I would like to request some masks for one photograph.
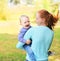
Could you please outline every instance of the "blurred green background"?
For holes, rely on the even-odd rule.
[[[17,37],[19,32],[21,28],[20,24],[19,23],[19,17],[24,14],[29,16],[31,23],[32,27],[33,26],[37,25],[35,23],[35,16],[37,11],[41,9],[45,9],[52,13],[53,15],[57,15],[57,14],[59,10],[60,4],[59,0],[58,1],[56,0],[0,0],[0,61],[24,61],[25,59],[26,52],[22,50],[20,50],[15,47],[18,41]],[[50,49],[51,51],[55,52],[55,55],[51,56],[49,56],[49,61],[60,61],[60,20],[59,20],[56,25],[54,29],[55,34],[54,37],[52,45]]]

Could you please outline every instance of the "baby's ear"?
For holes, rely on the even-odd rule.
[[[23,25],[21,23],[18,24]]]
[[[20,25],[23,25],[21,23],[21,19],[19,22]]]

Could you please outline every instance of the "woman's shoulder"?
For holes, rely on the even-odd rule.
[[[51,29],[47,27],[47,32],[50,34],[54,35],[54,31]]]

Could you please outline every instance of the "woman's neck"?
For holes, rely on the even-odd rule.
[[[37,25],[39,26],[48,26],[46,24],[42,23],[40,24]]]

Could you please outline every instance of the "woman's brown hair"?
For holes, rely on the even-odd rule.
[[[46,10],[43,9],[43,10],[38,11],[38,13],[39,13],[41,18],[45,18],[45,19],[47,26],[48,27],[53,30],[53,29],[55,25],[58,20],[58,17],[56,16],[54,16]]]

